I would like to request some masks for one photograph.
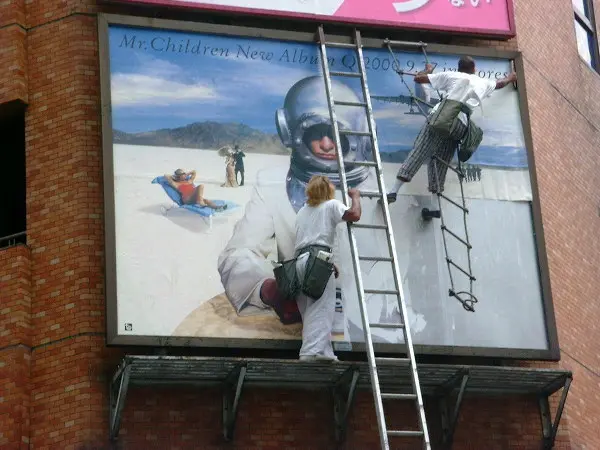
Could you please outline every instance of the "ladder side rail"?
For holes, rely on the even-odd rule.
[[[464,211],[467,209],[465,195],[464,196],[463,176],[459,176],[459,181],[461,192],[462,203],[465,210],[463,210],[463,219],[465,235],[465,239],[468,244],[467,251],[468,270],[471,275],[473,274],[472,270],[471,251],[472,247],[470,244],[470,242],[467,221],[467,216]],[[473,297],[473,277],[471,276],[469,280],[470,286],[469,292]],[[462,166],[459,159],[458,164],[458,168],[462,175],[464,172]]]
[[[404,292],[401,279],[395,243],[387,199],[385,195],[382,195],[382,204],[385,222],[387,226],[388,242],[389,249],[393,260],[393,268],[395,287],[398,292],[399,305],[402,311],[402,319],[404,323],[403,329],[405,341],[411,362],[411,375],[417,399],[418,416],[425,443],[425,448],[430,449],[429,435],[424,410],[423,401],[416,364],[416,359],[413,346],[405,300]],[[380,192],[385,193],[385,186],[382,171],[382,166],[377,139],[375,123],[372,111],[372,107],[368,85],[366,79],[366,69],[364,62],[360,32],[356,29],[356,39],[359,67],[361,74],[361,83],[363,92],[364,100],[367,104],[367,116],[369,129],[371,133],[372,147],[372,152],[377,164],[377,181]]]
[[[356,240],[350,223],[347,223],[347,229],[349,238],[358,297],[368,358],[372,389],[375,402],[381,446],[382,450],[389,450],[389,445],[387,431],[383,411],[383,407],[378,376],[375,366],[375,358],[369,324],[368,315],[364,299],[364,290],[360,268],[360,264],[356,247]],[[336,152],[340,177],[340,181],[343,197],[344,204],[349,207],[348,196],[348,191],[343,158],[339,129],[336,118],[334,100],[332,96],[332,89],[327,56],[325,37],[322,25],[319,28],[319,37],[321,53],[321,61],[331,122],[337,151]]]

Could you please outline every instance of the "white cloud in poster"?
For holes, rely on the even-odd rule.
[[[186,83],[159,77],[142,74],[124,74],[120,73],[114,75],[111,82],[112,104],[116,106],[128,106],[141,105],[166,106],[181,103],[188,103],[200,100],[213,99],[219,98],[216,92],[212,87],[199,83]]]

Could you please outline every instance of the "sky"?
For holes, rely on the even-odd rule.
[[[241,123],[264,132],[276,134],[275,111],[283,106],[285,95],[293,84],[307,76],[321,74],[318,45],[311,44],[130,27],[111,25],[109,31],[112,111],[114,128],[126,132],[140,132],[179,127],[195,122],[212,121],[224,123]],[[526,163],[517,92],[510,86],[496,92],[484,103],[483,116],[478,110],[472,117],[484,131],[484,140],[476,156],[483,163],[502,163],[508,166],[523,167]],[[419,115],[408,115],[409,106],[372,100],[381,151],[408,150],[425,119]],[[364,49],[370,94],[384,96],[411,95],[392,67],[393,59],[388,49]],[[329,69],[341,71],[357,71],[354,51],[350,49],[328,49],[328,57],[333,59]],[[479,75],[493,79],[501,77],[511,69],[507,60],[476,58]],[[422,53],[394,53],[403,70],[415,71],[423,68],[425,61]],[[429,54],[430,62],[437,63],[436,72],[455,67],[459,57]],[[354,90],[362,98],[359,79],[337,78]],[[410,88],[415,91],[410,76],[404,76]]]

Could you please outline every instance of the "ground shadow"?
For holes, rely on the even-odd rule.
[[[196,233],[211,233],[210,218],[201,216],[186,209],[163,203],[145,207],[138,209],[143,213],[161,216],[170,221],[174,224],[191,232]],[[212,220],[212,227],[219,226],[227,222],[227,217],[228,211],[213,215]]]

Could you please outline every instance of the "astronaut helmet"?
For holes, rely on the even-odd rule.
[[[335,152],[335,140],[328,107],[324,78],[320,76],[310,76],[297,81],[289,90],[285,98],[283,108],[276,110],[276,127],[283,145],[292,150],[292,159],[295,164],[321,172],[334,173],[339,169]],[[353,161],[370,159],[370,138],[366,136],[346,135],[340,134],[341,147],[346,171],[354,169]],[[335,105],[337,123],[339,129],[365,132],[369,131],[366,113],[363,107],[355,106]],[[336,79],[331,79],[332,96],[336,101],[355,102],[362,102],[351,88]],[[322,149],[319,144],[326,137],[330,148]]]

